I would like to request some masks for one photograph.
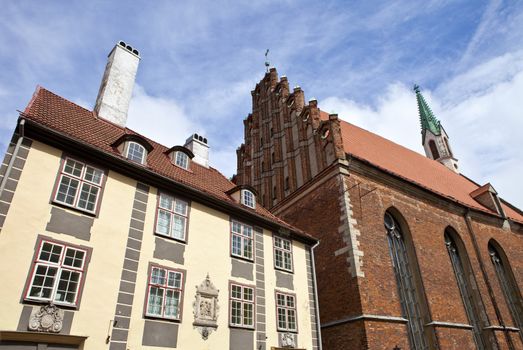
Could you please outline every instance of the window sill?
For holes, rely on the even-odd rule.
[[[91,212],[81,209],[56,201],[52,201],[51,204],[61,208],[68,209],[75,212],[79,213],[83,215],[95,218],[98,217],[98,213],[96,212]]]
[[[289,270],[274,266],[274,269],[277,271],[286,273],[290,274],[294,274],[294,270]]]
[[[229,328],[240,329],[252,331],[255,331],[255,327],[254,326],[250,327],[252,326],[245,326],[235,325],[229,324]]]
[[[78,305],[67,304],[58,302],[52,302],[48,300],[43,300],[26,298],[23,300],[23,304],[31,305],[36,306],[48,305],[52,303],[52,304],[64,309],[74,311],[79,309]]]
[[[281,329],[277,328],[277,332],[287,333],[298,334],[298,330],[293,330]]]
[[[162,321],[170,323],[181,323],[183,319],[179,318],[180,319],[167,318],[159,316],[149,315],[145,314],[144,317],[144,319],[159,321]]]
[[[238,256],[231,254],[230,257],[236,259],[252,263],[254,263],[254,259],[245,258],[245,257]]]
[[[184,240],[176,238],[169,236],[156,232],[154,232],[154,234],[155,236],[163,238],[168,240],[171,241],[177,242],[182,244],[187,245],[188,244],[186,240]]]

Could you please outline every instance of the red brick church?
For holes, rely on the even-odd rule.
[[[428,106],[419,89],[415,87],[426,157],[321,110],[316,99],[307,101],[299,86],[290,91],[287,78],[271,69],[252,91],[252,113],[244,120],[245,140],[237,152],[238,162],[237,183],[251,185],[259,192],[260,203],[288,222],[321,238],[315,251],[323,349],[523,349],[523,212],[502,199],[490,184],[478,184],[461,174],[447,134]]]

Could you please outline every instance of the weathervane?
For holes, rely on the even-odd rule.
[[[268,60],[269,49],[267,49],[265,53],[265,62],[266,72],[269,72],[270,62]]]
[[[415,84],[414,83],[413,90],[417,93],[421,92],[420,91],[420,89],[419,85]]]

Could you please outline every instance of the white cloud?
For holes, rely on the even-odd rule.
[[[171,98],[150,96],[141,85],[136,84],[134,88],[133,95],[129,110],[127,126],[143,135],[168,147],[176,145],[183,145],[187,137],[193,133],[200,133],[205,134],[205,130],[203,124],[196,120],[186,113],[182,105],[178,102]]]
[[[523,167],[523,138],[521,132],[523,125],[520,108],[523,88],[523,67],[519,66],[520,58],[518,54],[505,57],[498,57],[463,74],[439,86],[437,91],[442,94],[423,91],[424,96],[437,116],[441,121],[450,137],[455,156],[459,159],[461,172],[481,184],[491,182],[501,196],[517,206],[523,209],[523,186],[519,185]],[[374,106],[358,103],[349,99],[330,97],[320,103],[320,107],[328,112],[335,111],[341,118],[378,134],[423,154],[415,96],[410,87],[397,83],[389,85],[385,93]],[[457,85],[462,85],[474,93],[463,94]],[[519,67],[519,71],[514,72],[515,67]],[[503,71],[503,79],[498,78]],[[454,103],[446,103],[448,98]]]

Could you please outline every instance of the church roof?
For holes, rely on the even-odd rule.
[[[470,194],[481,187],[470,179],[449,169],[442,164],[376,134],[340,119],[340,124],[344,150],[350,156],[365,162],[377,168],[423,188],[467,207],[498,215],[493,211],[477,202]],[[519,210],[510,205],[502,203],[503,210],[510,219],[523,223],[523,216]],[[321,110],[321,120],[329,120],[329,114]]]
[[[31,101],[21,116],[27,120],[57,132],[65,137],[73,139],[75,142],[92,147],[99,151],[120,159],[124,162],[129,162],[114,146],[114,142],[127,135],[136,135],[148,141],[152,147],[147,157],[147,164],[144,168],[156,174],[169,179],[176,183],[196,190],[215,200],[221,201],[241,212],[257,216],[290,230],[308,241],[316,241],[314,237],[288,224],[272,214],[259,204],[254,210],[237,203],[227,192],[237,186],[217,170],[211,167],[207,168],[192,161],[189,171],[173,165],[166,153],[169,148],[145,137],[128,128],[124,128],[97,117],[96,114],[41,87],[38,87]]]
[[[344,150],[347,154],[370,164],[382,170],[419,186],[425,189],[471,208],[496,214],[489,209],[483,206],[471,197],[470,193],[477,190],[480,186],[463,175],[454,172],[440,163],[373,133],[347,122],[340,120]],[[511,206],[503,203],[503,208],[507,216],[512,219],[523,223],[523,215]],[[328,119],[328,114],[322,111],[322,119]]]

